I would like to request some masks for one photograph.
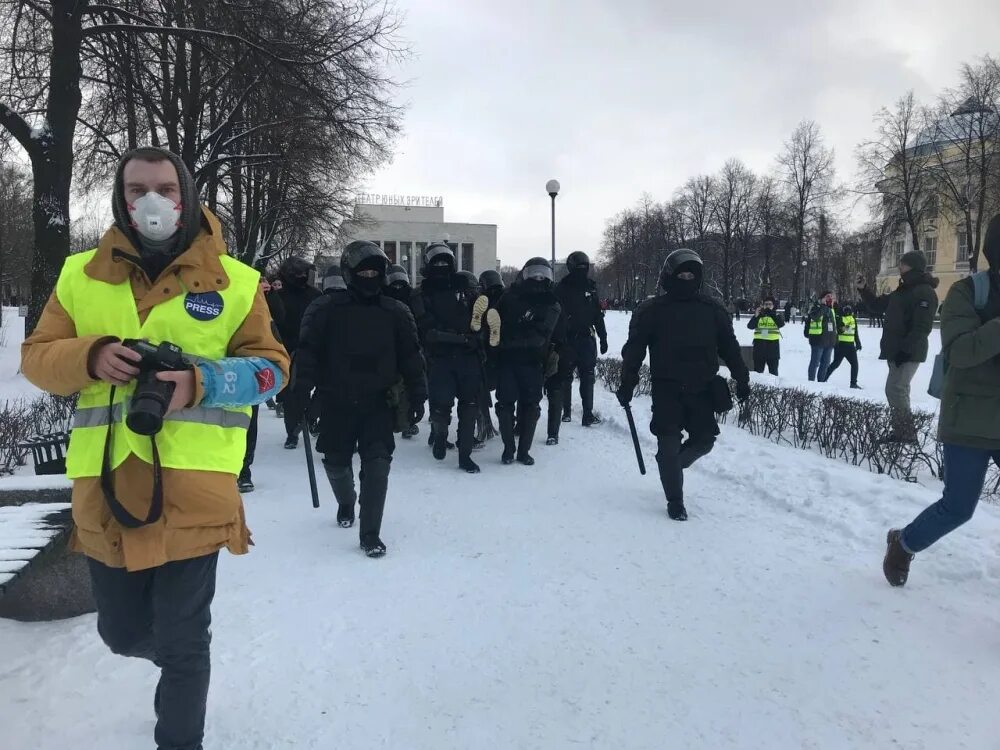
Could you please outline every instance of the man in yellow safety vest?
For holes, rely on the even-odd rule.
[[[780,357],[780,343],[781,335],[780,330],[786,322],[782,314],[777,310],[775,298],[771,297],[766,297],[756,313],[750,320],[747,327],[754,331],[753,350],[754,370],[758,373],[763,373],[766,367],[771,375],[777,376]]]
[[[853,308],[847,304],[839,310],[838,331],[838,341],[836,347],[834,360],[827,372],[828,379],[846,358],[851,368],[851,389],[860,389],[858,383],[859,365],[857,353],[862,350],[859,331]]]
[[[288,380],[289,358],[276,336],[257,272],[228,255],[218,219],[200,205],[194,178],[178,156],[158,148],[141,148],[126,155],[119,164],[113,189],[113,223],[94,250],[69,256],[37,326],[22,347],[22,371],[35,386],[60,395],[80,394],[66,465],[72,481],[73,549],[88,556],[101,637],[114,653],[148,659],[162,670],[154,696],[156,746],[192,750],[202,747],[210,669],[210,624],[219,549],[245,554],[251,541],[236,480],[243,466],[251,408],[278,393]]]

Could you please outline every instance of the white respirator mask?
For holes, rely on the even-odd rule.
[[[178,230],[181,206],[173,201],[155,192],[150,192],[129,205],[129,213],[136,230],[144,237],[153,241],[164,241],[173,236]]]

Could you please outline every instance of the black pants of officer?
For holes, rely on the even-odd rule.
[[[458,435],[457,447],[460,459],[470,457],[475,437],[475,429],[484,382],[484,367],[478,353],[470,352],[453,355],[430,357],[428,363],[428,378],[430,417],[433,441],[446,441],[450,424],[453,405],[457,401]]]
[[[564,416],[570,417],[572,410],[572,384],[574,371],[578,374],[580,382],[579,389],[584,416],[590,416],[593,412],[594,389],[596,378],[595,372],[597,359],[597,343],[593,335],[573,336],[567,341],[567,345],[564,349],[569,360],[570,374],[563,384],[563,401],[562,406]]]
[[[859,364],[856,347],[854,343],[846,343],[842,342],[837,344],[835,352],[835,358],[827,372],[827,380],[842,363],[846,359],[850,365],[851,369],[851,385],[857,385],[859,372]]]
[[[362,541],[380,534],[388,486],[388,481],[395,444],[393,435],[394,413],[385,399],[376,398],[369,403],[332,406],[323,409],[317,451],[324,454],[323,464],[338,504],[338,519],[354,519],[355,504],[360,500],[360,526],[359,535]],[[353,457],[356,452],[360,458],[360,493],[356,492],[353,467]]]
[[[567,411],[564,405],[567,392],[571,392],[575,362],[574,358],[567,346],[559,350],[559,365],[556,373],[545,381],[544,388],[548,406],[547,411],[547,437],[558,439],[563,414]]]
[[[210,677],[211,607],[215,592],[218,552],[204,556],[165,564],[155,568],[135,572],[110,567],[88,558],[93,591],[98,613],[98,631],[103,641],[116,654],[146,659],[157,665],[161,671],[153,702],[157,716],[154,738],[158,747],[173,750],[201,750]]]
[[[754,340],[753,345],[753,360],[755,372],[762,373],[767,369],[771,374],[777,377],[780,357],[780,341],[774,341]]]
[[[248,429],[245,455],[240,478],[251,479],[251,468],[254,461],[258,435],[258,428],[259,406],[253,406],[250,424]]]
[[[526,457],[531,448],[538,420],[541,412],[540,405],[543,393],[544,379],[543,366],[539,363],[501,363],[498,369],[497,403],[496,410],[505,454],[512,454],[516,451],[519,458]]]
[[[706,386],[705,390],[684,390],[675,384],[654,382],[652,392],[652,411],[651,432],[657,437],[658,447],[656,458],[662,486],[668,503],[683,502],[683,471],[712,450],[719,431],[715,416],[711,393]],[[686,431],[687,439],[682,438]]]

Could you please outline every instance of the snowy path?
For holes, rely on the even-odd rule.
[[[546,748],[652,749],[675,748],[997,748],[1000,725],[994,706],[1000,679],[1000,616],[994,604],[1000,576],[1000,513],[986,506],[972,523],[917,561],[907,590],[890,590],[879,572],[885,528],[909,519],[934,493],[726,429],[717,449],[689,475],[690,523],[669,522],[655,475],[640,477],[621,421],[590,430],[568,424],[559,448],[535,447],[536,468],[501,467],[495,443],[479,456],[485,472],[474,478],[432,461],[423,439],[399,445],[383,534],[390,556],[368,561],[357,550],[356,533],[335,528],[333,498],[324,485],[321,511],[310,508],[302,454],[281,451],[278,420],[264,414],[255,493],[246,499],[256,547],[248,557],[223,556],[214,619],[214,668],[206,749],[214,750],[282,748],[440,750]],[[6,750],[151,748],[153,668],[112,655],[98,642],[93,615],[64,623],[29,626],[0,620],[0,745]],[[599,394],[599,408],[612,417],[620,413],[609,393]],[[637,418],[648,420],[648,404],[637,402]],[[646,443],[647,460],[655,473],[652,443]]]

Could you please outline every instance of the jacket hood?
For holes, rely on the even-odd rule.
[[[139,235],[133,225],[124,194],[123,175],[125,165],[142,152],[156,152],[173,164],[178,174],[181,197],[181,225],[176,235],[172,238],[175,242],[171,255],[175,257],[185,252],[191,245],[200,232],[202,213],[196,184],[191,172],[179,156],[167,150],[154,147],[146,147],[128,152],[121,159],[116,170],[112,200],[112,208],[115,225],[137,251],[142,248]]]
[[[936,289],[940,283],[940,279],[933,276],[928,272],[924,272],[911,270],[901,276],[902,284],[908,286],[915,286],[925,284],[930,286]]]

